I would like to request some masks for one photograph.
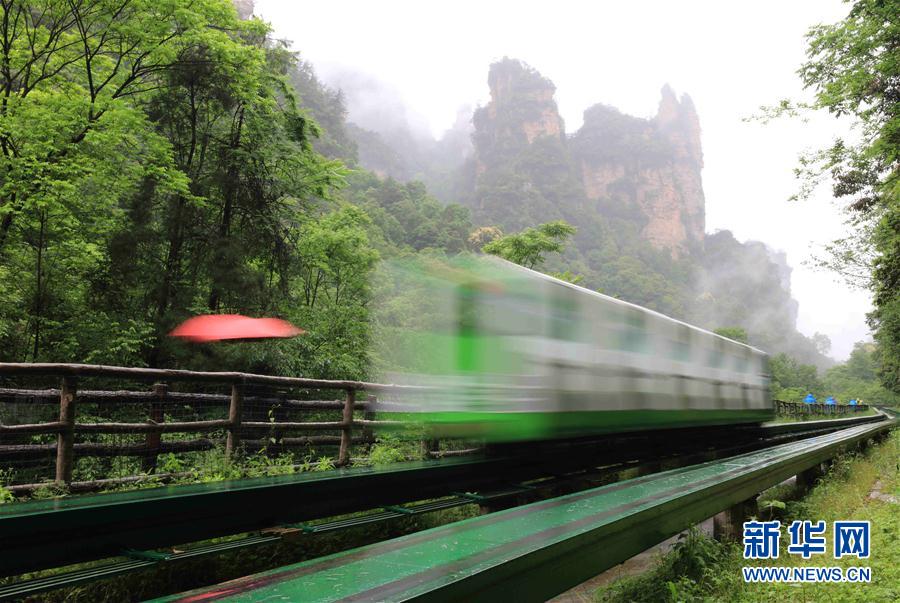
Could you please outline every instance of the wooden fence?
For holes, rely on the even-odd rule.
[[[377,393],[401,395],[421,391],[426,388],[348,381],[336,381],[270,376],[231,372],[209,372],[72,364],[24,363],[0,363],[0,380],[18,380],[58,378],[59,389],[0,388],[0,405],[12,402],[40,405],[59,404],[55,420],[36,423],[0,424],[0,459],[39,457],[55,453],[55,483],[71,485],[76,457],[141,456],[143,471],[148,472],[155,468],[158,455],[169,452],[187,452],[207,450],[223,444],[225,456],[232,456],[242,443],[260,449],[274,443],[280,449],[314,444],[337,446],[336,466],[348,465],[352,443],[373,443],[373,428],[399,425],[396,421],[375,421],[373,407]],[[119,408],[123,405],[135,405],[146,410],[146,422],[79,422],[78,407],[85,404]],[[286,410],[315,411],[332,411],[340,415],[333,421],[284,421],[284,412],[260,421],[259,412],[247,414],[248,403]],[[180,421],[166,420],[165,412],[169,407],[199,405],[227,407],[226,419]],[[151,382],[152,386],[143,390],[79,390],[79,383],[89,379]],[[121,443],[76,442],[78,434],[144,434],[143,442]],[[190,440],[162,441],[162,433],[208,434],[225,431],[224,442],[206,437]],[[207,386],[230,387],[229,395],[172,390],[171,383],[179,383],[190,387]],[[4,443],[11,435],[56,435],[55,443]],[[323,392],[340,392],[340,399],[324,400],[290,398],[292,391],[307,396]],[[301,437],[284,437],[290,432],[337,432],[341,435],[308,435]],[[28,490],[45,484],[17,484],[15,490]]]
[[[845,415],[868,410],[868,405],[846,405],[838,404],[834,405],[798,403],[775,400],[776,414],[795,416],[812,414],[819,415]]]

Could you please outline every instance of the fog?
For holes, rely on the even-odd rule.
[[[806,202],[787,202],[798,186],[792,172],[798,152],[827,143],[838,125],[828,116],[805,123],[780,121],[766,125],[743,121],[761,106],[804,94],[795,72],[804,58],[804,34],[811,25],[842,19],[848,7],[838,0],[764,1],[748,4],[713,2],[474,2],[463,0],[442,3],[406,1],[315,3],[263,0],[256,3],[256,14],[273,24],[277,37],[291,40],[304,59],[312,63],[324,81],[347,89],[351,120],[371,128],[374,122],[407,124],[416,135],[438,137],[456,121],[460,106],[484,104],[488,96],[486,79],[489,63],[507,55],[526,61],[557,84],[556,98],[569,133],[580,127],[583,109],[601,101],[632,115],[649,116],[656,111],[661,84],[668,82],[678,93],[689,92],[700,116],[705,164],[703,172],[708,232],[729,228],[740,240],[755,239],[785,253],[792,272],[792,292],[799,302],[798,326],[807,335],[822,331],[831,338],[834,358],[846,359],[854,342],[867,337],[865,315],[870,306],[868,292],[850,290],[833,275],[806,265],[826,242],[841,235],[843,218],[825,186]]]

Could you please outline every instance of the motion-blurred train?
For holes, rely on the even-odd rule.
[[[657,313],[493,257],[463,256],[453,259],[411,262],[393,270],[402,276],[395,284],[407,292],[407,310],[417,324],[400,344],[407,356],[386,378],[430,387],[428,392],[406,399],[413,414],[433,436],[477,438],[498,442],[553,439],[644,430],[760,423],[774,417],[765,352]]]

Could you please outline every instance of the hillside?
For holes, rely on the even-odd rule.
[[[352,126],[348,130],[360,149],[360,164],[383,177],[421,179],[440,201],[459,203],[471,209],[474,226],[495,226],[508,233],[555,219],[564,219],[579,228],[573,244],[563,257],[551,260],[546,269],[584,275],[583,285],[712,329],[735,326],[747,329],[752,343],[774,352],[785,352],[822,368],[831,364],[811,340],[796,331],[797,303],[791,296],[790,271],[784,256],[757,242],[740,243],[729,231],[705,232],[705,199],[702,181],[703,155],[699,117],[689,95],[678,97],[668,85],[662,88],[657,114],[649,118],[634,117],[599,103],[585,110],[583,126],[568,134],[555,101],[555,84],[522,61],[506,58],[492,65],[487,76],[491,102],[475,110],[470,119],[472,150],[467,156],[458,141],[467,124],[459,122],[441,141],[412,143],[416,138],[393,124],[391,131],[377,132]]]

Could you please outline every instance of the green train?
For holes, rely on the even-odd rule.
[[[414,261],[393,268],[405,274],[405,288],[415,287],[417,325],[400,344],[408,355],[386,379],[428,386],[429,391],[404,401],[405,410],[425,425],[432,436],[476,438],[491,442],[555,439],[644,430],[760,423],[774,417],[765,352],[668,317],[494,257],[462,256],[450,260]]]

